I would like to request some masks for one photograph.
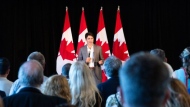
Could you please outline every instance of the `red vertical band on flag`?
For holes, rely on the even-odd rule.
[[[110,55],[110,50],[109,46],[106,32],[104,23],[103,12],[102,7],[100,10],[99,19],[97,33],[96,41],[96,45],[98,45],[102,47],[102,51],[104,59],[106,60],[111,54]],[[102,74],[102,82],[106,81],[107,79],[107,78],[104,73],[103,71]]]
[[[84,8],[82,8],[81,18],[80,22],[79,35],[78,39],[77,52],[77,57],[80,49],[80,48],[84,46],[85,44],[86,46],[85,33],[87,33],[87,27],[85,17]]]
[[[113,45],[113,55],[120,59],[120,60],[124,61],[128,59],[129,57],[128,49],[126,43],[123,30],[120,16],[120,10],[118,6],[118,8],[116,18],[115,32],[114,36]]]
[[[70,24],[69,16],[67,6],[66,8],[65,19],[64,24],[62,36],[60,46],[58,55],[57,59],[56,68],[58,74],[61,74],[63,65],[65,65],[67,63],[72,63],[76,61],[76,59],[74,47],[72,35],[71,31]]]

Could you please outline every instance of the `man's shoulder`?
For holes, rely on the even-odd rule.
[[[81,47],[80,50],[85,50],[83,49],[87,48],[87,45],[85,45]]]
[[[51,96],[42,94],[38,89],[32,88],[22,88],[18,93],[10,96],[5,97],[4,100],[14,99],[18,99],[22,100],[24,98],[25,99],[30,98],[31,100],[35,100],[37,98],[38,100],[42,99],[41,100],[45,99],[47,101],[55,101],[66,102],[66,100],[62,98],[55,96]]]
[[[94,47],[97,48],[101,48],[101,46],[94,44]]]
[[[102,89],[102,88],[106,87],[109,82],[108,80],[106,81],[101,83],[97,85],[98,89]]]
[[[14,83],[6,78],[2,78],[0,81],[0,82],[8,85],[12,85]]]

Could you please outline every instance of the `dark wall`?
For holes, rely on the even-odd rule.
[[[71,27],[75,48],[76,50],[77,45],[81,11],[82,7],[84,7],[88,31],[92,32],[96,35],[100,7],[103,6],[103,11],[108,40],[111,48],[114,34],[117,6],[120,5],[122,23],[126,41],[130,54],[140,51],[148,51],[154,48],[161,48],[165,51],[168,58],[168,62],[172,65],[174,69],[178,69],[181,65],[179,59],[179,55],[185,47],[189,46],[190,38],[190,0],[91,0],[22,0],[0,0],[0,55],[8,58],[11,63],[11,71],[8,78],[13,81],[17,78],[18,68],[26,59],[29,54],[33,51],[40,51],[46,56],[46,63],[45,75],[49,76],[56,73],[55,69],[56,65],[56,60],[59,48],[59,46],[62,34],[62,30],[64,22],[65,12],[65,7],[68,6],[70,18]]]

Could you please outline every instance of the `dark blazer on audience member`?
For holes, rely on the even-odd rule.
[[[0,90],[0,96],[1,98],[6,97],[6,96],[5,92]]]
[[[119,85],[119,77],[112,77],[106,81],[102,83],[101,83],[97,86],[101,94],[103,102],[102,100],[102,107],[105,107],[105,104],[108,97],[109,96],[112,94],[118,93],[117,92],[117,88]]]
[[[54,106],[61,104],[66,103],[68,102],[64,99],[56,96],[48,96],[41,93],[38,89],[30,87],[26,87],[26,88],[21,89],[18,93],[4,98],[3,97],[4,107],[56,107]]]

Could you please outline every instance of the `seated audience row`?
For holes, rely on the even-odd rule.
[[[42,66],[44,70],[45,68],[45,59],[44,55],[39,52],[35,51],[36,52],[33,52],[28,56],[27,61],[34,60],[38,61]],[[9,95],[12,95],[16,93],[22,88],[20,82],[18,78],[13,84],[10,91]],[[43,76],[43,81],[46,81],[47,77],[45,76]]]
[[[113,106],[122,107],[139,107],[137,106],[144,107],[164,107],[185,107],[190,105],[190,98],[187,92],[188,86],[189,65],[190,55],[190,47],[184,50],[181,55],[183,66],[182,70],[179,72],[177,71],[173,73],[173,70],[170,65],[166,63],[166,59],[164,51],[160,49],[155,49],[149,52],[151,53],[141,52],[132,55],[125,63],[121,68],[122,63],[119,59],[113,56],[106,59],[104,63],[105,73],[108,79],[107,81],[96,86],[95,79],[91,70],[85,62],[79,61],[72,64],[66,64],[62,69],[62,75],[54,75],[44,80],[44,75],[43,73],[45,65],[45,59],[43,55],[39,52],[34,52],[29,55],[26,62],[22,65],[19,70],[18,79],[13,85],[11,89],[12,90],[10,94],[15,94],[10,96],[3,98],[3,100],[5,107],[11,106],[12,107],[20,107],[25,106],[29,107],[36,106],[38,107],[53,106],[59,107],[64,106],[71,106],[70,103],[74,106],[81,107],[115,107]],[[180,72],[183,70],[183,74],[184,74],[182,79],[178,77]],[[5,71],[10,71],[10,63]],[[178,78],[179,80],[169,78],[172,76]],[[184,84],[184,85],[180,82],[181,80]],[[1,66],[1,60],[0,62],[0,68]],[[7,73],[5,77],[9,74]]]
[[[40,89],[41,84],[43,83],[43,79],[44,77],[43,72],[44,70],[42,66],[38,61],[34,60],[30,60],[21,65],[18,76],[19,82],[21,86],[22,87],[18,93],[4,98],[3,100],[4,104],[4,107],[55,107],[55,106],[60,104],[67,103],[67,100],[56,96],[50,96],[42,94],[39,89]]]

